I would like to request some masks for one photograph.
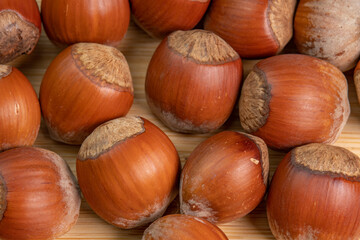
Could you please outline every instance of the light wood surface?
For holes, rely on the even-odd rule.
[[[182,134],[176,133],[171,131],[160,122],[151,112],[147,105],[145,98],[144,83],[147,67],[152,55],[160,41],[151,38],[131,22],[128,32],[119,49],[123,52],[129,63],[133,79],[135,94],[135,101],[128,115],[139,115],[148,119],[158,126],[168,135],[175,145],[178,151],[183,165],[191,152],[199,143],[215,133],[198,135]],[[58,239],[128,239],[130,240],[141,239],[143,231],[146,227],[139,228],[134,230],[122,230],[112,226],[100,219],[89,207],[83,199],[79,219],[76,225],[65,235]],[[48,39],[43,30],[40,40],[34,52],[29,56],[24,56],[10,64],[21,70],[29,79],[37,93],[39,92],[40,84],[45,71],[49,64],[61,50],[52,44]],[[219,226],[225,232],[229,239],[274,239],[268,226],[266,217],[264,201],[254,211],[247,216],[235,221],[225,224]],[[349,120],[336,144],[345,147],[360,156],[360,114],[351,72],[348,73],[349,92],[349,96],[351,107],[351,114]],[[75,168],[76,157],[79,147],[75,146],[71,146],[56,142],[50,139],[47,131],[43,122],[35,145],[55,152],[65,159],[70,166],[73,172],[76,173]],[[222,128],[217,131],[228,130],[241,130],[239,122],[238,111],[237,106],[231,117]],[[277,165],[284,155],[284,153],[270,151],[270,170],[272,175]],[[243,61],[244,65],[244,75],[246,75],[257,60],[250,61]],[[37,0],[39,5],[42,0]]]

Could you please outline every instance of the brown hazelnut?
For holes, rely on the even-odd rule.
[[[166,125],[174,131],[203,133],[215,130],[221,126],[229,117],[236,102],[242,75],[242,65],[241,60],[237,53],[223,40],[213,33],[202,30],[194,30],[190,31],[176,31],[163,40],[156,50],[152,58],[148,68],[145,84],[146,98],[149,106],[153,113]]]
[[[360,226],[359,222],[360,214],[360,158],[353,153],[343,148],[335,146],[314,143],[296,148],[289,152],[281,162],[278,167],[272,179],[268,196],[266,209],[270,228],[276,239],[360,239]]]
[[[347,80],[340,70],[328,62],[309,56],[297,54],[275,56],[258,62],[249,74],[244,82],[239,104],[240,122],[245,131],[261,138],[272,148],[283,150],[313,142],[326,143],[332,143],[336,141],[347,121],[350,111]]]

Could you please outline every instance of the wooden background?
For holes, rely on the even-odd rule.
[[[134,103],[128,115],[139,115],[148,119],[158,126],[168,135],[175,145],[178,151],[183,165],[191,152],[199,143],[215,133],[198,135],[181,134],[172,132],[159,121],[150,111],[145,100],[144,83],[147,67],[152,55],[160,41],[151,38],[131,22],[129,29],[124,40],[119,48],[123,53],[127,59],[132,74],[135,93]],[[144,230],[147,226],[132,230],[122,230],[108,224],[97,216],[89,207],[83,199],[79,219],[75,226],[65,235],[58,239],[125,239],[132,240],[141,239]],[[53,45],[48,39],[43,30],[40,40],[34,52],[29,56],[23,56],[10,64],[21,70],[28,78],[38,94],[43,75],[50,63],[61,50]],[[264,201],[252,213],[238,220],[225,224],[219,226],[225,232],[229,239],[274,239],[268,226],[266,217]],[[352,151],[358,155],[360,154],[360,114],[352,77],[352,71],[347,72],[349,87],[349,96],[351,107],[351,114],[349,120],[336,144]],[[50,139],[47,130],[42,122],[41,128],[35,146],[41,147],[55,152],[65,159],[73,171],[76,175],[75,166],[76,158],[79,146],[71,146],[56,142]],[[228,130],[241,130],[239,122],[238,110],[237,105],[232,115],[223,127],[217,131]],[[272,175],[277,165],[285,154],[273,151],[270,151],[270,175]],[[251,68],[257,61],[254,60],[243,60],[245,77]],[[40,7],[41,0],[37,0]]]

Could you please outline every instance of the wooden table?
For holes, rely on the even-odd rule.
[[[151,112],[145,100],[144,83],[147,67],[152,55],[160,41],[151,38],[131,22],[129,29],[124,40],[119,48],[123,53],[127,59],[132,73],[135,95],[134,103],[128,115],[139,115],[146,118],[154,123],[158,126],[168,135],[175,145],[178,151],[183,164],[193,149],[202,141],[214,134],[199,134],[195,135],[175,133],[171,131],[160,122]],[[108,224],[97,216],[89,207],[83,199],[79,219],[75,226],[65,235],[58,239],[126,239],[130,240],[141,239],[145,226],[134,230],[121,230]],[[38,94],[43,75],[50,63],[61,50],[53,45],[48,39],[43,30],[40,40],[34,52],[29,56],[24,56],[10,64],[20,69],[28,78]],[[266,217],[264,201],[252,213],[238,220],[225,224],[219,226],[225,232],[229,239],[274,239],[268,226]],[[351,115],[336,145],[344,147],[352,151],[358,155],[360,154],[360,111],[355,92],[352,76],[352,72],[347,73],[349,88],[349,96],[351,107]],[[55,152],[65,159],[70,166],[73,172],[76,173],[75,168],[76,157],[79,147],[66,145],[51,140],[43,122],[35,145]],[[241,130],[237,106],[230,118],[222,128],[216,132],[226,129],[237,130]],[[285,154],[273,151],[270,151],[270,171],[272,175],[275,170],[277,165]],[[244,65],[244,76],[248,73],[251,67],[258,61],[254,60],[243,61]],[[41,0],[37,0],[40,7]]]

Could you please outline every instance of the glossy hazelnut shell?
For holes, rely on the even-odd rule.
[[[297,54],[286,54],[272,57],[258,62],[245,80],[239,103],[241,125],[246,131],[263,139],[270,148],[285,150],[312,142],[331,143],[336,141],[346,123],[350,113],[350,109],[348,97],[348,87],[346,78],[339,69],[327,62],[313,57]]]
[[[180,163],[176,149],[168,137],[157,127],[146,119],[135,117],[125,117],[107,122],[98,127],[84,142],[81,148],[77,159],[76,166],[79,185],[86,200],[90,206],[99,216],[112,225],[125,229],[134,228],[153,221],[161,216],[165,211],[167,207],[177,194]],[[113,123],[120,121],[125,120],[126,129],[135,129],[132,123],[136,121],[136,125],[140,124],[140,131],[129,135],[123,139],[107,144],[109,139],[116,138],[120,132],[128,132],[124,128],[117,134]],[[88,142],[96,134],[103,135],[103,138],[96,138],[92,140],[93,144],[89,146]],[[108,146],[107,150],[102,149],[104,145]]]
[[[242,0],[213,0],[206,15],[204,25],[204,29],[212,31],[221,37],[231,45],[239,54],[243,58],[261,58],[271,56],[280,52],[285,46],[292,36],[293,15],[295,10],[296,0],[290,0],[273,1],[269,0],[254,1]]]
[[[1,0],[0,5],[0,65],[11,61],[23,54],[30,54],[34,49],[40,37],[41,29],[41,20],[38,6],[35,0]]]
[[[337,67],[342,71],[346,71],[354,67],[360,56],[360,41],[359,37],[360,31],[358,25],[358,14],[360,10],[360,2],[356,0],[348,0],[345,5],[342,1],[330,0],[301,0],[297,8],[294,23],[294,38],[297,48],[300,53],[310,55],[328,61]]]
[[[311,144],[300,147],[304,149],[309,148],[308,161],[318,161],[320,165],[335,165],[331,158],[343,158],[343,166],[348,165],[353,171],[357,171],[357,177],[354,176],[350,177],[338,172],[334,172],[326,171],[327,166],[323,166],[323,171],[313,170],[306,165],[297,163],[297,158],[302,157],[303,152],[308,150],[296,150],[296,148],[287,154],[280,163],[272,179],[267,199],[267,214],[270,227],[276,239],[359,239],[360,235],[360,227],[359,223],[360,211],[359,206],[360,200],[360,183],[359,179],[360,165],[360,160],[355,154],[351,153],[347,150],[342,150],[336,156],[331,154],[331,148],[340,148],[333,146],[321,147],[327,149],[321,155],[316,153],[319,146],[324,144]],[[357,166],[350,164],[349,158],[356,159]]]
[[[206,140],[196,147],[187,160],[181,174],[180,183],[180,203],[181,213],[203,218],[213,223],[222,223],[231,221],[244,216],[253,210],[260,202],[265,194],[268,178],[269,164],[267,148],[264,142],[259,138],[238,132],[224,131],[213,136]]]
[[[111,119],[126,115],[130,108],[133,102],[133,90],[131,80],[130,70],[125,62],[121,63],[123,70],[128,72],[127,87],[122,87],[115,84],[106,82],[113,77],[112,74],[116,70],[103,74],[102,68],[109,64],[106,59],[91,59],[86,63],[90,63],[91,67],[87,69],[83,66],[79,65],[79,61],[75,59],[74,47],[81,45],[75,44],[65,49],[52,61],[43,78],[40,89],[40,100],[43,117],[49,131],[51,137],[55,140],[74,145],[80,145],[85,138],[99,125]],[[92,44],[82,43],[82,46],[95,46]],[[118,65],[112,68],[121,68]],[[98,76],[101,76],[100,81]],[[95,76],[94,73],[99,75]]]
[[[144,1],[140,0],[130,0],[131,6],[131,11],[135,22],[139,26],[151,36],[158,38],[163,38],[169,34],[177,30],[189,30],[195,27],[196,25],[201,19],[209,6],[210,0],[171,0],[173,1],[163,0]]]
[[[104,1],[92,0],[42,0],[41,7],[41,12],[44,28],[47,35],[51,41],[58,45],[69,45],[80,42],[92,42],[114,46],[118,46],[123,38],[128,28],[130,17],[130,9],[128,0],[108,0]]]
[[[184,215],[178,214],[168,215],[157,220],[153,223],[145,230],[142,240],[194,240],[194,239],[201,240],[229,240],[226,236],[218,227],[203,219],[191,216]]]
[[[1,202],[0,207],[1,211],[0,230],[0,235],[1,239],[14,239],[21,240],[29,239],[48,240],[56,238],[68,232],[78,219],[81,200],[77,187],[75,178],[66,164],[64,160],[54,153],[44,149],[28,147],[23,147],[5,151],[0,154]]]
[[[37,96],[30,82],[20,71],[13,67],[2,65],[0,65],[0,134],[0,151],[6,150],[11,148],[23,146],[31,146],[36,140],[40,126],[41,115],[40,106]]]
[[[176,32],[163,40],[156,50],[150,62],[147,72],[145,84],[145,88],[147,103],[154,114],[168,127],[173,130],[178,132],[195,133],[204,133],[216,130],[227,120],[231,113],[236,102],[241,81],[242,73],[242,63],[240,57],[223,63],[202,63],[195,60],[189,56],[180,54],[169,45],[169,37],[178,33]],[[210,51],[204,50],[205,54]],[[210,48],[213,42],[210,42]]]

